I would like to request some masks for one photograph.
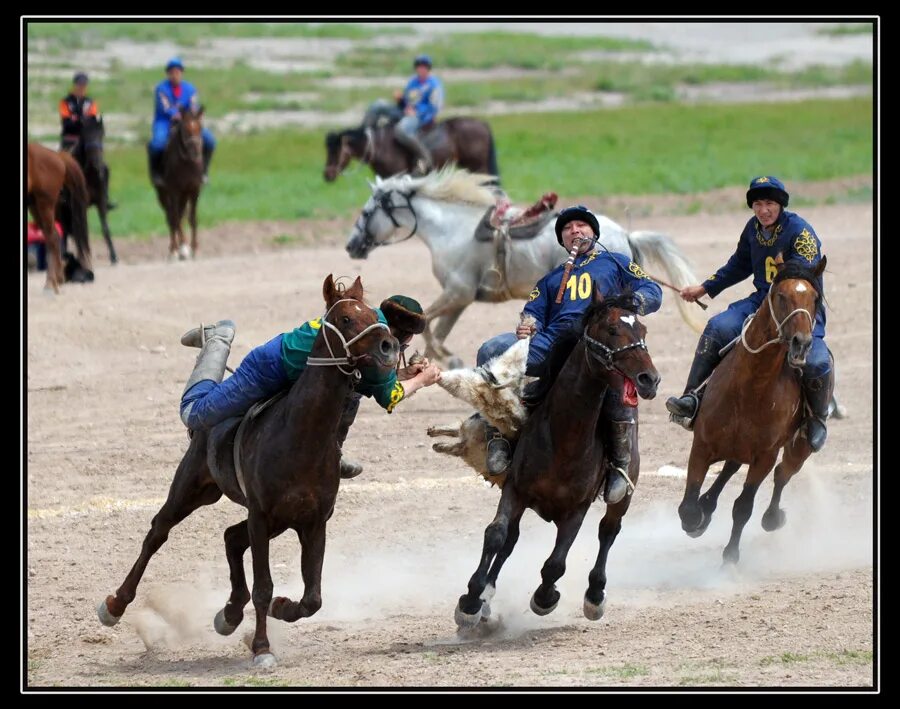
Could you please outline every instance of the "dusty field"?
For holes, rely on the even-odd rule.
[[[502,575],[493,608],[500,620],[480,639],[456,639],[452,610],[478,560],[483,533],[499,499],[458,461],[431,452],[426,426],[464,418],[469,411],[437,387],[420,392],[390,416],[366,399],[346,447],[367,468],[361,477],[343,484],[329,531],[324,572],[324,606],[316,616],[292,625],[270,620],[270,637],[281,664],[271,672],[253,670],[244,638],[249,621],[228,639],[215,634],[211,621],[230,588],[221,532],[244,512],[227,500],[199,511],[178,527],[151,563],[135,602],[115,629],[101,627],[93,608],[122,582],[188,442],[176,406],[195,354],[178,344],[180,333],[196,323],[230,316],[239,324],[232,365],[257,344],[320,312],[323,276],[361,274],[373,302],[396,292],[414,293],[427,303],[439,293],[425,245],[416,240],[377,251],[365,262],[350,261],[339,245],[315,248],[272,245],[282,224],[202,233],[203,256],[194,263],[164,263],[164,240],[120,245],[124,263],[114,268],[100,264],[93,286],[67,286],[59,298],[42,295],[43,275],[29,274],[27,284],[27,619],[26,681],[30,687],[283,685],[301,687],[687,686],[872,687],[877,678],[873,654],[873,250],[871,205],[800,209],[821,235],[828,255],[829,341],[837,360],[838,393],[852,416],[830,424],[828,443],[784,492],[789,524],[771,536],[758,524],[772,487],[765,483],[744,536],[740,569],[725,573],[719,566],[740,481],[726,487],[716,518],[702,539],[689,539],[680,529],[677,512],[684,481],[670,469],[685,467],[691,436],[668,422],[663,399],[683,386],[697,336],[682,324],[669,294],[660,313],[647,317],[649,348],[663,379],[658,399],[641,403],[642,474],[635,500],[609,558],[608,613],[596,624],[582,618],[581,600],[596,550],[596,531],[603,504],[595,504],[569,557],[559,608],[545,619],[532,615],[527,604],[552,545],[553,528],[526,514],[519,545]],[[722,214],[635,218],[633,229],[661,229],[673,235],[704,276],[726,259],[749,211]],[[521,303],[475,306],[465,313],[447,343],[470,363],[479,342],[513,325]],[[277,593],[300,596],[299,551],[294,534],[274,541],[271,556]],[[713,303],[712,314],[749,289],[739,285]],[[321,232],[328,243],[342,240],[347,222]]]

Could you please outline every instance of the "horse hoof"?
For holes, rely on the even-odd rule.
[[[540,606],[536,603],[535,596],[533,595],[530,601],[530,608],[536,615],[543,616],[547,615],[552,612],[557,608],[559,600],[558,596],[556,600],[550,607],[545,608]]]
[[[490,601],[494,596],[496,592],[496,587],[492,584],[488,584],[480,596],[480,599],[486,603]]]
[[[119,622],[120,618],[113,615],[109,612],[106,599],[98,604],[97,609],[98,618],[102,624],[108,627],[113,627]]]
[[[739,561],[740,555],[739,550],[736,549],[732,550],[726,547],[723,552],[723,566],[732,566],[736,565]]]
[[[217,633],[224,636],[227,636],[233,633],[237,627],[236,625],[231,625],[225,618],[224,608],[219,610],[214,619],[214,627]]]
[[[686,529],[684,526],[684,522],[682,522],[682,527],[689,537],[694,538],[700,537],[707,529],[712,518],[705,513],[701,508],[700,513],[700,520],[696,527],[692,529]]]
[[[468,614],[462,611],[458,603],[455,610],[454,619],[458,628],[461,629],[469,629],[478,625],[482,616],[483,610],[483,606],[474,614]]]
[[[770,532],[778,530],[786,524],[786,514],[783,510],[779,509],[773,514],[767,513],[763,515],[761,523],[764,530]]]
[[[253,666],[257,668],[266,669],[270,669],[276,667],[278,663],[274,655],[270,652],[265,652],[254,656],[253,661]]]
[[[606,603],[606,594],[604,590],[603,598],[599,604],[595,604],[588,599],[587,594],[585,594],[583,606],[583,611],[584,615],[588,620],[595,621],[600,619],[604,615]]]
[[[186,244],[179,246],[178,255],[179,260],[186,260],[191,257],[192,253],[191,248]]]

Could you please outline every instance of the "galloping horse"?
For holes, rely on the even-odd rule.
[[[186,109],[181,115],[181,119],[173,122],[163,157],[163,186],[155,185],[159,201],[165,213],[170,233],[169,259],[174,259],[176,254],[181,261],[196,255],[197,245],[197,231],[196,206],[203,182],[202,131],[201,119],[203,112],[202,106],[196,113]],[[181,223],[186,212],[191,228],[191,243],[188,247]]]
[[[762,520],[763,530],[773,531],[785,525],[786,515],[779,505],[783,488],[812,452],[806,440],[798,431],[804,416],[799,370],[804,364],[810,346],[817,309],[821,306],[821,294],[816,285],[827,263],[824,255],[813,271],[793,261],[785,264],[779,255],[775,262],[777,270],[767,297],[751,320],[745,322],[740,339],[715,369],[706,386],[706,392],[695,421],[684,496],[679,508],[682,527],[691,537],[698,537],[707,529],[722,489],[743,463],[750,466],[742,492],[734,502],[732,534],[722,554],[725,562],[738,563],[741,532],[752,514],[755,493],[776,462],[780,448],[784,450],[781,462],[775,467],[773,496]],[[726,461],[723,469],[705,494],[699,493],[710,465],[718,461]]]
[[[334,181],[344,170],[353,158],[369,165],[378,177],[387,177],[403,172],[411,173],[415,165],[415,158],[395,140],[392,126],[383,126],[372,129],[349,129],[338,132],[329,132],[326,137],[326,164],[323,178],[328,182]],[[441,121],[422,136],[423,144],[430,150],[435,168],[441,168],[450,162],[476,173],[487,173],[497,178],[499,174],[493,137],[489,126],[481,120],[460,117]]]
[[[27,147],[27,194],[29,211],[43,234],[48,252],[47,274],[45,289],[51,289],[57,294],[64,279],[60,237],[55,227],[57,206],[61,191],[66,187],[72,214],[72,232],[75,239],[80,263],[84,269],[91,270],[92,266],[86,211],[89,197],[83,173],[74,158],[66,152],[56,152],[35,143],[29,143]]]
[[[512,299],[526,299],[537,281],[566,259],[566,254],[556,239],[553,219],[549,220],[535,237],[528,239],[515,238],[504,244],[505,258],[493,241],[476,241],[473,236],[487,209],[497,204],[497,190],[484,185],[491,177],[449,167],[420,178],[400,175],[384,180],[377,177],[369,198],[355,224],[345,247],[352,258],[366,258],[373,248],[401,241],[418,234],[432,252],[432,271],[445,290],[425,311],[428,322],[440,317],[433,334],[428,327],[424,333],[429,357],[446,361],[453,358],[450,367],[461,367],[462,363],[442,344],[466,307],[473,302],[500,302]],[[600,227],[599,244],[611,251],[622,253],[640,265],[649,259],[661,264],[673,284],[679,288],[697,281],[682,253],[667,235],[646,231],[628,232],[608,218],[597,214]],[[676,300],[684,320],[699,332],[703,326],[683,299]]]
[[[82,168],[90,197],[89,206],[96,206],[104,238],[107,245],[111,263],[115,264],[118,260],[112,241],[107,219],[108,207],[107,201],[108,195],[109,169],[104,159],[103,144],[105,132],[103,121],[95,116],[87,116],[82,123],[82,134],[73,154]]]
[[[363,289],[359,277],[347,291],[338,290],[329,274],[322,287],[326,306],[322,327],[310,354],[309,366],[284,397],[241,422],[241,417],[225,420],[208,432],[196,431],[173,479],[166,501],[154,518],[137,561],[118,590],[99,604],[97,610],[101,622],[109,627],[116,624],[136,595],[136,589],[150,559],[166,540],[171,529],[201,506],[214,504],[223,494],[248,509],[248,519],[225,530],[225,544],[232,585],[230,599],[214,619],[214,628],[222,635],[230,635],[243,620],[243,608],[251,598],[244,573],[243,556],[249,545],[253,564],[253,602],[256,613],[256,628],[251,648],[256,666],[271,666],[277,663],[270,651],[266,629],[267,615],[290,622],[315,614],[321,606],[321,571],[324,557],[326,522],[332,516],[339,485],[339,451],[336,435],[345,400],[359,376],[358,366],[371,366],[383,373],[397,365],[400,344],[362,301]],[[292,528],[298,535],[302,547],[301,568],[305,591],[299,603],[283,597],[272,598],[273,587],[269,562],[269,540]],[[244,443],[235,450],[235,438]]]
[[[543,520],[555,523],[558,529],[555,547],[541,570],[542,582],[532,596],[530,607],[538,615],[546,615],[555,609],[560,597],[554,583],[564,574],[566,557],[589,507],[601,491],[605,468],[603,444],[597,429],[606,390],[613,379],[623,376],[633,381],[641,398],[654,398],[660,377],[643,342],[647,329],[637,320],[630,295],[604,299],[595,287],[594,302],[584,316],[581,330],[568,333],[557,341],[548,359],[547,371],[530,397],[541,401],[526,420],[502,489],[496,515],[485,531],[481,560],[457,606],[454,619],[461,628],[470,627],[487,615],[500,570],[518,541],[520,520],[526,508],[532,508]],[[608,506],[599,526],[600,549],[584,599],[583,614],[592,621],[601,618],[606,606],[606,560],[633,496],[626,496],[622,501]],[[636,419],[630,478],[636,484],[639,472]]]

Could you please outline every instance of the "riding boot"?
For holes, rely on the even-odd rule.
[[[608,439],[610,444],[607,457],[607,467],[604,497],[607,504],[614,504],[619,502],[634,489],[629,477],[628,472],[631,462],[633,421],[608,421],[607,425]]]
[[[343,412],[337,430],[337,444],[339,452],[341,452],[340,469],[340,475],[341,479],[350,479],[355,477],[362,473],[363,469],[362,465],[355,461],[344,457],[342,453],[342,447],[348,434],[350,427],[353,423],[357,414],[360,402],[360,396],[351,393],[345,401]]]
[[[202,148],[203,174],[203,183],[205,184],[209,182],[208,173],[213,152],[213,148],[204,144]]]
[[[805,435],[812,451],[817,452],[824,446],[827,435],[826,421],[834,383],[833,369],[827,374],[815,379],[802,378],[802,386],[811,415],[805,419]]]
[[[412,174],[425,175],[433,168],[433,162],[429,151],[417,137],[409,134],[400,129],[399,124],[394,128],[394,135],[401,144],[412,152],[416,161],[416,165]]]
[[[160,187],[164,186],[164,180],[162,170],[163,152],[155,153],[148,149],[149,169],[151,181],[154,186]]]
[[[189,418],[194,402],[192,401],[184,405],[185,397],[194,386],[203,381],[210,381],[216,384],[221,383],[226,367],[227,360],[235,333],[235,323],[230,320],[221,320],[216,325],[203,328],[203,342],[193,370],[186,383],[182,396],[183,407],[181,411],[181,418],[185,425],[190,427]],[[201,338],[200,329],[196,328],[182,335],[182,342],[191,346],[195,346],[187,343],[193,341],[192,334],[197,333],[196,338]]]
[[[681,397],[669,397],[665,405],[671,415],[670,420],[679,423],[688,430],[692,429],[694,419],[698,410],[702,394],[698,389],[711,375],[720,360],[718,344],[706,335],[701,336],[689,374],[684,393]]]
[[[489,475],[499,475],[504,473],[507,469],[511,461],[513,449],[512,444],[506,439],[496,427],[486,422],[485,428],[485,432],[488,437],[487,444],[486,464]]]

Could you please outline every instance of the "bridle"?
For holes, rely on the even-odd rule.
[[[629,376],[615,364],[615,360],[616,356],[624,352],[634,349],[642,349],[650,353],[643,338],[637,341],[615,349],[610,348],[601,342],[589,336],[585,327],[581,338],[585,344],[585,355],[590,357],[598,362],[608,370],[614,370],[626,378]]]
[[[810,323],[810,329],[814,329],[814,319],[806,308],[796,308],[787,315],[779,322],[775,315],[772,300],[772,294],[773,288],[770,286],[767,296],[770,314],[776,327],[777,335],[775,338],[766,342],[758,348],[754,349],[749,346],[746,339],[746,333],[756,314],[755,312],[746,318],[742,327],[740,338],[742,343],[749,353],[755,354],[758,353],[770,345],[781,342],[786,343],[783,332],[783,325],[794,315],[801,312],[806,315]]]
[[[406,200],[406,204],[394,205],[391,196],[395,189],[373,194],[373,205],[364,209],[358,218],[358,222],[362,220],[363,245],[367,252],[376,246],[395,244],[407,240],[417,233],[418,225],[418,217],[411,203],[411,198],[416,195],[414,190],[409,193],[398,192]],[[408,209],[413,216],[414,224],[409,234],[399,239],[380,242],[376,242],[374,236],[370,230],[370,221],[372,217],[379,209],[383,211],[391,221],[395,228],[399,229],[401,225],[394,216],[394,211],[398,209]]]
[[[371,324],[349,340],[346,339],[341,331],[327,319],[332,310],[341,302],[361,302],[356,299],[350,298],[343,298],[336,301],[320,319],[326,330],[322,333],[329,351],[330,357],[307,357],[307,366],[336,366],[342,373],[354,377],[357,382],[362,377],[356,364],[360,357],[352,354],[349,347],[371,331],[377,328],[389,329],[385,323],[378,322]],[[328,337],[329,329],[337,335],[345,352],[345,357],[336,357]],[[354,368],[349,371],[344,369],[343,364]]]

